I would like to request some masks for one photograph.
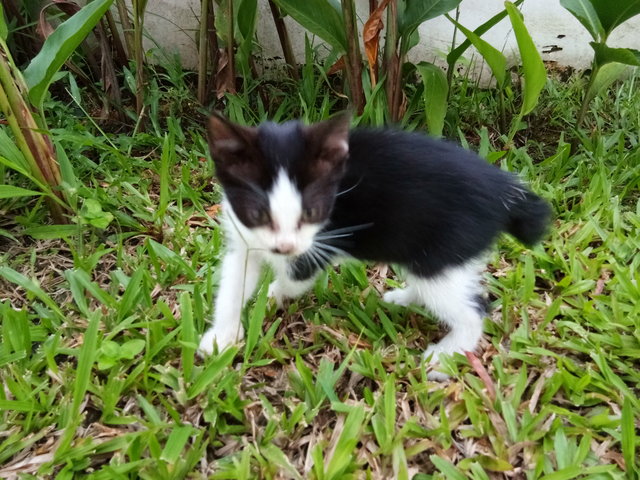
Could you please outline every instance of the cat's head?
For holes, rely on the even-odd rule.
[[[328,220],[333,206],[339,183],[345,171],[348,154],[348,141],[350,118],[349,114],[341,114],[323,122],[307,126],[297,122],[288,122],[283,124],[265,123],[255,128],[238,125],[215,113],[209,120],[209,146],[216,168],[216,172],[235,215],[252,239],[251,243],[260,248],[279,254],[297,256],[311,248],[314,237]]]

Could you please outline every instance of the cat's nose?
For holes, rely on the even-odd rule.
[[[286,255],[294,253],[295,247],[294,243],[290,242],[279,242],[273,250],[275,254],[276,253]]]

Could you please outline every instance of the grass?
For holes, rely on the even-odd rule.
[[[391,267],[351,263],[323,274],[313,291],[280,312],[267,300],[264,282],[246,314],[247,342],[203,361],[194,352],[212,307],[223,243],[217,219],[220,195],[199,123],[190,118],[193,112],[179,72],[174,70],[167,81],[152,83],[150,133],[102,135],[74,104],[56,104],[51,123],[77,170],[73,193],[80,210],[75,226],[44,226],[42,206],[24,198],[2,200],[11,213],[0,221],[0,379],[0,478],[172,479],[176,478],[332,480],[345,478],[444,479],[635,479],[640,471],[639,451],[640,319],[640,102],[634,77],[593,103],[592,130],[580,132],[581,145],[573,155],[563,137],[576,113],[582,81],[549,82],[538,115],[517,137],[520,147],[501,159],[503,168],[518,171],[553,204],[557,219],[546,242],[530,251],[505,236],[493,252],[486,277],[493,308],[478,355],[456,356],[443,366],[453,379],[445,384],[428,381],[419,354],[443,332],[422,310],[382,304],[379,294],[399,282]],[[481,127],[497,116],[491,91],[474,90],[459,103],[456,122],[468,135],[460,137],[489,157],[501,133]],[[308,65],[297,97],[284,95],[275,115],[281,120],[301,116],[317,121],[335,106],[331,94],[322,93],[322,76]],[[259,96],[251,93],[227,99],[230,115],[253,123],[267,116]],[[369,107],[368,122],[381,114]]]

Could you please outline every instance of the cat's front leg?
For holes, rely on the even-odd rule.
[[[316,277],[320,270],[320,266],[313,264],[307,264],[307,259],[304,257],[299,257],[295,259],[290,259],[286,257],[276,257],[271,262],[274,271],[275,277],[269,288],[269,297],[274,298],[278,307],[282,308],[285,300],[296,298],[300,296],[313,287]]]
[[[216,344],[219,351],[242,340],[244,336],[244,330],[241,323],[242,310],[247,301],[251,298],[259,278],[262,261],[261,255],[255,251],[250,251],[242,247],[235,247],[227,252],[222,260],[220,285],[216,297],[212,326],[205,331],[199,346],[199,351],[203,354],[211,354]]]

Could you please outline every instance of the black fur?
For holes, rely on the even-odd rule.
[[[313,213],[310,223],[327,223],[320,236],[336,235],[321,242],[328,246],[320,262],[317,256],[303,255],[292,261],[290,274],[299,281],[308,278],[340,251],[359,259],[401,264],[419,276],[430,277],[450,266],[462,264],[478,256],[487,249],[501,232],[508,232],[527,245],[536,243],[547,230],[551,212],[547,203],[524,187],[514,175],[496,168],[474,154],[453,144],[416,133],[408,133],[391,129],[355,129],[348,133],[348,120],[343,117],[307,127],[295,121],[280,125],[267,123],[256,129],[226,125],[213,116],[211,130],[218,136],[210,141],[218,173],[230,201],[241,220],[260,217],[252,209],[260,208],[277,172],[284,167],[302,192],[304,208]],[[348,156],[343,149],[348,134]]]

